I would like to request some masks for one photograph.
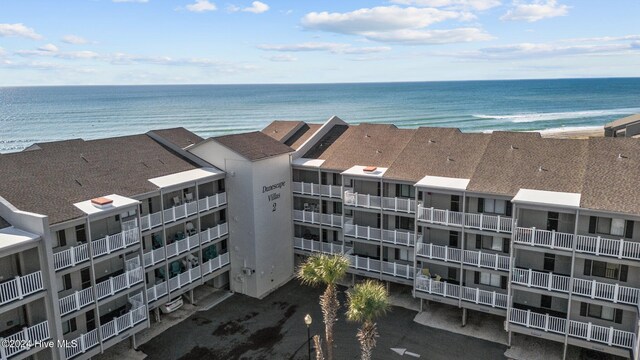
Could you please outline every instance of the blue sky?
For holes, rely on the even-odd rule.
[[[0,6],[0,86],[90,84],[257,83],[288,83],[453,80],[640,76],[640,29],[637,24],[640,2],[636,0],[388,0],[384,1],[236,0],[72,0],[58,1],[3,0]]]

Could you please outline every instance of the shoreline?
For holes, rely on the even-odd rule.
[[[567,129],[559,128],[542,130],[538,131],[542,137],[548,138],[563,139],[587,139],[591,137],[604,137],[604,126],[589,126],[587,127],[565,128]]]

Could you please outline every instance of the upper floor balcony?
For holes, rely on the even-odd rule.
[[[343,191],[349,189],[342,186],[336,185],[324,185],[313,183],[309,183],[294,181],[292,184],[292,189],[293,193],[298,194],[313,196],[319,196],[337,199],[341,199]]]
[[[44,290],[42,275],[42,271],[37,271],[24,276],[15,276],[13,279],[0,283],[0,306],[4,305],[16,300],[20,300],[27,296]]]
[[[437,209],[433,207],[427,208],[420,206],[418,208],[418,221],[446,226],[463,227],[473,229],[503,233],[510,233],[512,230],[512,218],[506,216],[481,213],[465,213],[456,211]]]
[[[376,242],[381,242],[389,244],[407,246],[411,247],[415,245],[415,233],[411,231],[398,229],[392,230],[383,229],[366,226],[354,225],[352,219],[345,221],[344,228],[344,235],[358,239],[364,239]],[[420,235],[419,240],[423,239]]]
[[[508,305],[508,295],[494,291],[488,291],[477,288],[469,287],[436,280],[418,273],[415,282],[415,290],[429,294],[441,296],[447,298],[460,299],[463,301],[497,308],[506,309]]]
[[[517,227],[514,242],[531,246],[538,246],[553,249],[558,249],[571,251],[573,248],[574,238],[576,242],[575,246],[576,252],[621,259],[640,260],[640,243],[623,239],[612,239],[600,236],[592,235],[577,235],[567,233],[543,230],[532,228],[527,228]]]
[[[395,197],[385,197],[366,194],[360,194],[351,190],[347,190],[344,192],[343,205],[371,209],[381,209],[386,211],[390,211],[403,213],[414,214],[416,210],[416,203],[414,199]]]
[[[13,334],[3,338],[0,338],[0,342],[2,342],[2,346],[0,346],[0,359],[4,360],[9,359],[25,351],[27,351],[39,345],[36,344],[52,339],[50,334],[48,321],[44,321],[32,326],[25,327],[21,330]],[[5,344],[11,344],[17,346],[5,346]]]
[[[128,228],[123,225],[123,229],[128,229],[112,235],[107,235],[103,238],[91,241],[93,258],[98,258],[116,251],[139,244],[140,242],[140,231],[137,226]],[[54,267],[56,271],[75,266],[89,260],[89,248],[87,243],[69,247],[63,251],[54,252]]]
[[[509,314],[508,319],[510,323],[526,327],[559,334],[563,335],[567,334],[572,337],[592,342],[629,349],[634,349],[636,342],[636,336],[634,333],[617,329],[613,327],[606,327],[585,322],[571,320],[534,312],[530,310],[524,310],[512,308]]]
[[[351,268],[368,272],[396,277],[406,279],[414,279],[414,266],[392,262],[383,261],[361,256],[348,254],[346,255],[349,260]]]
[[[141,216],[141,226],[142,232],[162,225],[163,219],[165,224],[180,220],[194,215],[203,212],[225,205],[227,201],[226,191],[205,197],[196,201],[192,199],[185,199],[183,203],[180,198],[175,199],[172,206],[164,210],[148,214]]]
[[[416,254],[417,256],[430,259],[434,259],[446,262],[461,263],[471,266],[496,270],[509,271],[510,265],[510,260],[509,256],[500,255],[496,253],[489,253],[480,251],[468,250],[463,250],[446,246],[441,246],[430,243],[418,243]]]
[[[302,238],[294,237],[294,249],[315,253],[332,254],[350,254],[353,250],[352,248],[341,245],[343,244],[328,243],[306,239]]]
[[[333,227],[337,227],[341,228],[343,225],[343,219],[342,215],[336,214],[326,214],[313,211],[299,210],[293,210],[293,220],[312,224],[318,224],[327,225]]]

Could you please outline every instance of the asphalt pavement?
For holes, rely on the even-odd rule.
[[[307,329],[303,319],[306,314],[311,314],[313,322],[310,328],[311,336],[315,334],[324,335],[324,328],[318,297],[324,289],[300,285],[295,279],[265,298],[260,300],[236,294],[210,310],[198,312],[139,347],[152,360],[176,359],[185,360],[223,360],[256,359],[260,360],[283,359],[300,360],[308,358]],[[504,359],[505,345],[465,336],[417,324],[413,320],[417,312],[398,307],[392,307],[390,312],[378,321],[379,337],[373,355],[373,359],[415,359],[418,354],[421,359],[438,360],[463,359],[486,360]],[[343,305],[335,330],[335,359],[359,359],[360,351],[356,335],[358,324],[345,321],[345,288],[341,288],[340,297]],[[405,355],[400,355],[390,349],[406,349]]]

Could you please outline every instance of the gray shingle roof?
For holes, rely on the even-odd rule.
[[[232,150],[250,161],[254,161],[291,152],[295,151],[294,150],[262,132],[256,131],[256,132],[228,135],[212,138],[211,140],[215,141]]]
[[[278,141],[282,141],[284,137],[288,135],[292,130],[304,123],[302,121],[288,120],[275,120],[262,130],[263,133],[269,136]]]
[[[37,144],[40,149],[0,155],[0,166],[3,176],[0,186],[0,195],[21,210],[48,215],[51,225],[83,216],[82,212],[75,207],[74,203],[113,193],[130,197],[158,189],[148,179],[191,169],[196,167],[185,159],[164,147],[146,135],[127,136],[88,141],[74,140]]]
[[[176,128],[170,128],[168,129],[154,130],[150,132],[157,134],[170,142],[183,149],[185,148],[203,141],[203,138],[186,129],[182,127]]]

